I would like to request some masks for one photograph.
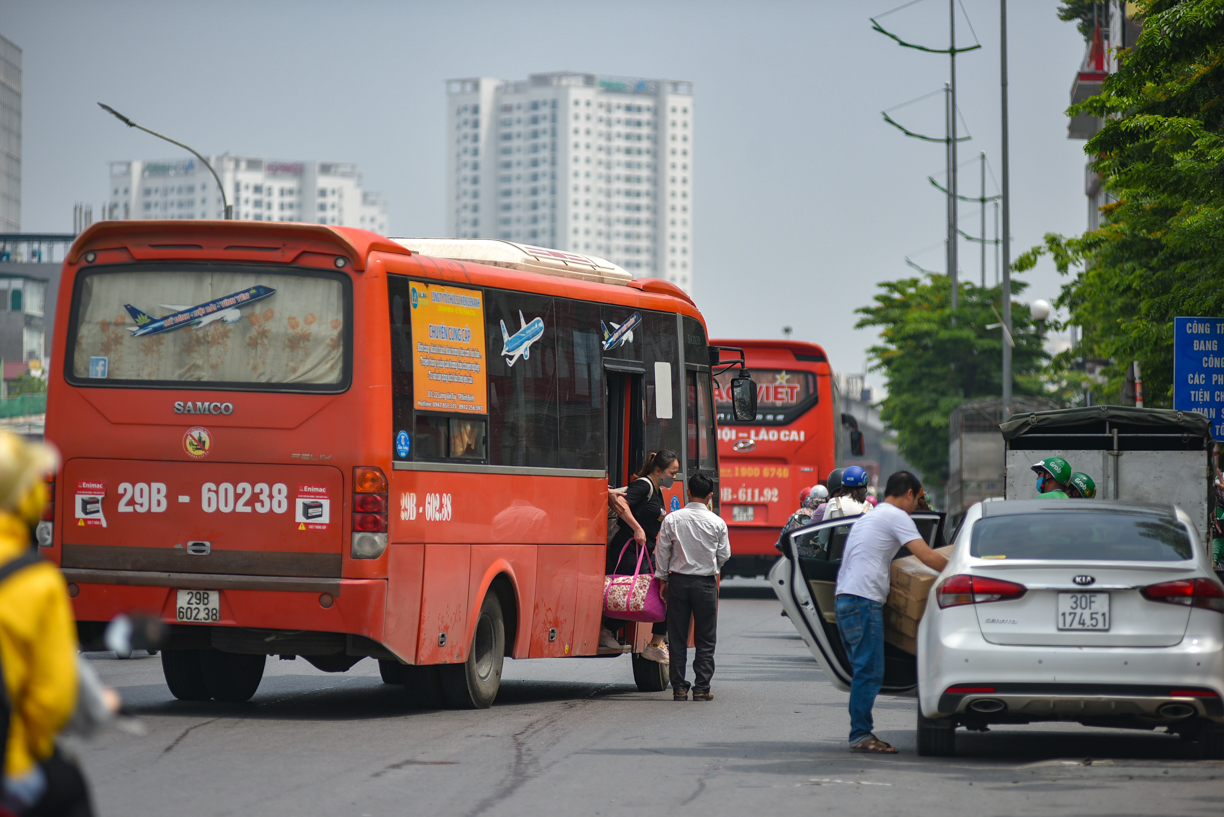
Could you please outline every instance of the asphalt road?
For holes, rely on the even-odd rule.
[[[846,697],[826,682],[764,581],[734,581],[724,587],[712,703],[672,702],[670,693],[637,693],[627,658],[507,661],[501,693],[492,709],[481,711],[424,711],[414,709],[400,688],[382,685],[374,661],[364,661],[345,674],[323,674],[303,661],[271,661],[257,696],[245,705],[186,703],[174,700],[163,683],[159,658],[139,653],[123,662],[106,653],[90,656],[104,681],[115,686],[148,730],[142,738],[112,729],[76,747],[93,784],[99,815],[520,815],[805,814],[836,808],[848,814],[927,815],[1219,815],[1224,809],[1224,762],[1195,760],[1190,746],[1164,734],[1042,725],[996,729],[986,734],[959,733],[957,758],[929,759],[915,756],[914,699],[881,698],[876,707],[877,733],[902,751],[892,758],[848,754]]]

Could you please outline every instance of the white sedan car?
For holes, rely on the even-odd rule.
[[[971,507],[957,532],[948,566],[933,585],[917,633],[918,657],[886,643],[884,693],[918,694],[918,752],[924,755],[952,755],[958,726],[981,730],[990,725],[1064,720],[1094,726],[1152,729],[1159,727],[1200,743],[1205,757],[1224,759],[1224,590],[1189,516],[1174,507],[1144,507],[1094,500],[990,500]],[[771,583],[787,613],[832,683],[848,691],[851,673],[838,633],[834,611],[834,582],[853,517],[822,522],[792,531],[784,545],[786,551],[770,573]],[[913,517],[932,546],[942,544],[942,515],[918,513]]]

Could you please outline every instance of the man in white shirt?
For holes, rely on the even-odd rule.
[[[695,678],[692,688],[694,701],[711,701],[710,683],[714,669],[718,594],[718,574],[730,555],[727,523],[708,508],[715,487],[711,478],[699,473],[689,477],[688,484],[690,501],[686,507],[668,514],[663,521],[656,542],[656,577],[662,581],[661,594],[667,605],[667,624],[670,653],[670,677],[674,701],[687,700],[690,687],[685,678],[690,617],[692,619],[695,650],[693,665]]]
[[[910,515],[915,511],[922,493],[921,483],[913,474],[901,470],[888,478],[883,502],[873,511],[854,522],[846,542],[836,584],[836,611],[839,634],[853,670],[849,706],[851,723],[850,740],[851,751],[863,753],[896,753],[896,749],[873,735],[872,707],[882,685],[884,670],[884,638],[883,607],[890,590],[890,563],[903,545],[932,570],[941,571],[947,566],[947,558],[932,549],[920,535]]]

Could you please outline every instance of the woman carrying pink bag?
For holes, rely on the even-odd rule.
[[[606,574],[613,575],[649,577],[653,572],[644,554],[653,553],[658,532],[665,515],[662,490],[671,487],[680,468],[678,457],[671,450],[662,450],[649,453],[642,468],[627,488],[624,497],[635,525],[630,526],[628,517],[608,544]],[[642,652],[644,658],[666,664],[671,660],[664,639],[667,632],[665,619],[654,623],[651,641]],[[600,635],[600,649],[621,649],[621,644],[614,633],[626,625],[627,621],[605,615]]]

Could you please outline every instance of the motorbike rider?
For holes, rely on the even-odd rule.
[[[1095,483],[1090,476],[1082,472],[1073,472],[1069,481],[1066,491],[1069,498],[1074,498],[1093,499],[1096,495],[1096,488]]]
[[[842,486],[829,502],[824,512],[823,520],[857,515],[871,511],[872,507],[867,501],[867,472],[861,466],[850,466],[845,468],[841,477]]]
[[[1057,456],[1050,456],[1034,464],[1031,468],[1037,475],[1036,488],[1039,498],[1068,498],[1066,490],[1073,473],[1070,465],[1064,458]]]
[[[826,479],[827,490],[826,499],[817,506],[813,515],[813,519],[823,520],[825,511],[828,505],[827,498],[836,496],[841,489],[842,485],[842,476],[844,472],[844,468],[836,468],[829,473]]]

